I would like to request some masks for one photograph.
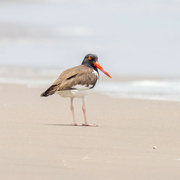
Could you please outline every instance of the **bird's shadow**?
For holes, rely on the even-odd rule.
[[[65,126],[78,127],[98,127],[98,125],[86,126],[82,124],[78,125],[80,124],[77,125],[69,124],[45,124],[43,125],[54,126],[61,126],[61,127]]]
[[[72,126],[73,128],[73,125],[71,124],[45,124],[43,125],[54,126]]]

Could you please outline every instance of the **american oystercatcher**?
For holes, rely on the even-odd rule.
[[[87,126],[97,126],[95,125],[91,125],[87,123],[86,111],[85,104],[86,95],[90,92],[95,85],[98,79],[99,75],[98,69],[99,69],[109,77],[112,78],[109,74],[110,73],[106,72],[98,62],[98,57],[94,54],[87,54],[82,62],[82,64],[78,66],[68,69],[61,73],[57,80],[44,92],[40,95],[46,97],[50,95],[52,95],[56,93],[61,96],[64,97],[70,97],[71,103],[70,108],[72,112],[73,120],[73,125],[77,127],[74,111],[73,101],[75,97],[79,97],[83,99],[82,107],[84,118],[85,123],[82,125]]]

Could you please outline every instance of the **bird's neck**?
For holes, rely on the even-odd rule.
[[[98,69],[94,66],[90,65],[92,64],[82,63],[82,65],[84,65],[88,67],[93,69],[94,70],[99,74]]]

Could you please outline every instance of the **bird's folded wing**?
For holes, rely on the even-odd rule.
[[[97,75],[92,72],[95,71],[91,68],[87,67],[83,65],[81,65],[74,68],[69,69],[65,71],[62,73],[54,84],[58,83],[57,91],[65,90],[78,89],[86,89],[94,87],[94,86],[96,83],[97,79]],[[59,82],[58,80],[59,78]]]
[[[57,80],[41,95],[44,96],[48,96],[53,94],[58,91],[66,90],[81,89],[89,89],[94,87],[97,81],[98,76],[94,73],[92,72],[94,71],[93,69],[83,65],[79,65],[81,66],[78,66],[68,69],[61,73]]]

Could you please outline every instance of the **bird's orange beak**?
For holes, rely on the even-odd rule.
[[[112,78],[108,72],[104,70],[102,66],[96,61],[94,64],[94,66],[101,70],[101,71],[109,77]]]

